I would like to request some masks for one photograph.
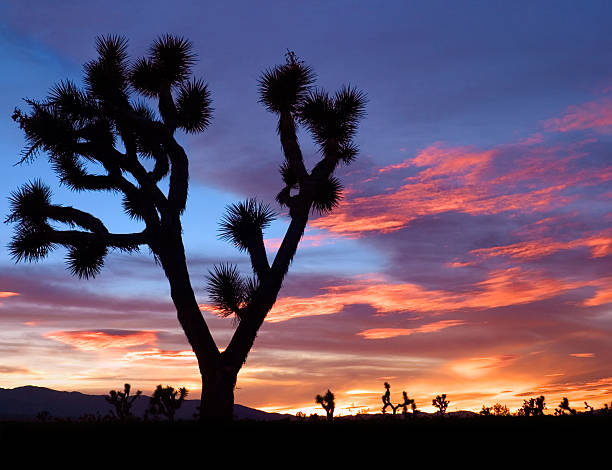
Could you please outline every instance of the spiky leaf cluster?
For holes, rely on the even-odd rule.
[[[220,316],[226,317],[235,314],[239,317],[241,309],[257,287],[252,281],[245,281],[241,276],[237,266],[224,263],[223,264],[214,266],[213,270],[209,272],[207,280],[207,288],[210,300],[217,310]]]
[[[182,128],[189,133],[197,133],[202,131],[209,125],[212,112],[210,94],[207,86],[203,81],[194,79],[192,80],[183,82],[180,87],[176,101],[178,127]]]
[[[219,233],[220,238],[230,241],[238,248],[242,251],[248,250],[252,243],[257,241],[261,238],[263,230],[275,219],[276,215],[269,205],[258,202],[255,198],[250,198],[245,201],[231,205],[226,208],[226,212],[220,224]]]
[[[47,211],[50,206],[51,190],[39,180],[28,183],[18,190],[12,192],[9,198],[10,211],[5,222],[10,223],[17,223],[16,232],[8,246],[11,256],[17,261],[36,261],[47,256],[53,245],[49,236],[52,229],[47,223]]]
[[[105,37],[98,37],[96,40],[96,47],[99,57],[98,59],[88,62],[85,66],[85,82],[90,95],[106,104],[112,104],[116,105],[125,103],[128,97],[129,79],[129,68],[127,52],[128,41],[123,37],[115,35],[110,35]]]
[[[104,260],[108,252],[107,246],[98,242],[93,241],[88,243],[77,243],[70,247],[66,256],[66,261],[69,271],[74,275],[82,279],[87,279],[95,277],[101,270],[104,264]]]
[[[321,90],[315,90],[306,97],[301,106],[299,114],[300,121],[308,128],[316,142],[324,149],[329,140],[334,140],[341,148],[341,157],[349,163],[358,152],[351,140],[356,131],[359,120],[365,115],[366,98],[365,94],[349,86],[344,86],[332,96]]]
[[[339,203],[342,197],[342,193],[343,187],[338,178],[331,176],[323,180],[318,183],[314,195],[312,208],[322,214],[330,213]]]
[[[44,184],[39,180],[35,180],[26,184],[17,190],[12,192],[9,197],[9,204],[10,210],[9,214],[5,220],[8,223],[18,223],[22,225],[39,226],[46,223],[47,215],[47,210],[51,203],[51,191],[50,187]]]
[[[164,87],[178,85],[188,78],[192,67],[195,62],[195,55],[192,51],[192,43],[183,38],[166,34],[157,39],[150,48],[148,57],[139,59],[131,69],[130,82],[135,89],[145,96],[154,97],[158,96]]]
[[[276,113],[296,111],[307,96],[310,89],[315,79],[315,75],[312,69],[296,59],[294,54],[289,53],[285,64],[277,66],[264,72],[259,81],[260,102],[270,111]]]

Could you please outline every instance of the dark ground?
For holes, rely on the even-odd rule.
[[[406,419],[400,416],[394,417],[359,419],[340,418],[330,423],[324,420],[238,421],[228,424],[209,425],[191,421],[179,421],[174,423],[137,421],[128,423],[110,422],[23,422],[0,421],[0,443],[9,446],[13,443],[27,443],[38,449],[39,445],[76,447],[81,448],[124,442],[126,446],[150,445],[159,442],[162,447],[170,444],[188,448],[198,448],[236,445],[239,449],[268,449],[270,444],[303,451],[346,450],[345,443],[349,443],[351,451],[373,451],[386,449],[402,452],[415,452],[427,448],[444,452],[461,450],[481,452],[487,449],[496,449],[500,452],[528,453],[539,449],[543,452],[567,453],[602,451],[609,465],[612,460],[612,416],[582,414],[577,416],[509,417],[494,417]]]

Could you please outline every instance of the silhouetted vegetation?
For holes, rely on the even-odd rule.
[[[445,413],[450,402],[446,398],[446,394],[441,394],[443,395],[437,395],[432,401],[432,405],[437,408],[438,408],[440,416],[444,416]]]
[[[170,386],[162,387],[162,385],[158,385],[150,399],[149,406],[146,412],[146,417],[152,416],[154,417],[165,416],[170,422],[174,422],[174,417],[176,412],[181,406],[188,393],[187,389],[183,387],[177,390]]]
[[[535,416],[542,416],[544,409],[546,409],[544,396],[540,396],[536,398],[531,398],[528,400],[524,400],[523,406],[517,411],[517,415],[526,417]]]
[[[316,395],[315,400],[316,403],[321,405],[326,412],[327,416],[327,420],[329,421],[333,420],[333,416],[335,407],[335,397],[333,393],[329,390],[323,395]]]
[[[408,407],[411,407],[412,413],[414,414],[417,412],[415,400],[410,399],[405,391],[402,392],[403,397],[403,401],[395,405],[391,401],[390,383],[384,381],[385,392],[382,398],[383,405],[382,410],[382,414],[386,414],[386,410],[390,407],[392,411],[393,415],[396,415],[398,409],[402,408],[402,414],[407,417],[408,411]]]
[[[126,383],[123,391],[118,391],[112,390],[109,392],[109,396],[105,397],[107,402],[114,406],[115,412],[118,419],[122,421],[132,418],[131,407],[135,400],[141,396],[142,391],[138,390],[135,395],[131,396],[130,397],[131,385]]]
[[[414,399],[410,399],[405,391],[402,392],[403,397],[403,401],[401,405],[403,409],[403,414],[405,417],[408,416],[408,407],[410,407],[412,411],[413,416],[414,415],[418,412],[416,403]]]
[[[560,402],[559,407],[555,409],[555,414],[558,415],[570,414],[571,415],[576,415],[576,409],[574,409],[569,406],[569,401],[567,397],[563,397],[562,401]]]
[[[44,100],[25,99],[29,110],[15,109],[13,117],[25,134],[27,143],[19,163],[32,161],[43,152],[62,184],[75,191],[104,191],[121,195],[125,213],[145,227],[132,233],[111,233],[101,219],[74,207],[52,203],[51,187],[36,179],[11,194],[7,222],[16,224],[9,250],[15,261],[38,261],[60,246],[67,249],[67,268],[75,277],[89,279],[100,273],[109,251],[132,253],[146,246],[164,270],[180,324],[196,356],[203,378],[201,418],[232,420],[236,377],[253,345],[259,329],[275,302],[312,212],[329,213],[341,199],[342,184],[333,174],[339,165],[352,163],[359,151],[353,141],[359,121],[364,115],[365,95],[348,85],[332,94],[313,87],[316,74],[290,51],[285,62],[264,72],[259,81],[260,102],[277,117],[277,130],[284,156],[280,169],[282,184],[276,199],[287,211],[291,222],[271,265],[263,241],[263,231],[276,216],[268,204],[251,199],[230,206],[221,224],[221,236],[249,255],[253,278],[242,278],[237,267],[225,263],[212,269],[208,281],[210,300],[222,316],[234,316],[238,326],[225,351],[219,351],[201,312],[190,280],[183,243],[181,217],[187,207],[189,158],[176,137],[177,130],[197,135],[207,129],[212,117],[211,97],[207,84],[191,75],[196,56],[189,40],[166,34],[153,42],[146,57],[129,62],[126,39],[115,35],[96,39],[97,57],[84,65],[84,88],[68,80],[56,84]],[[297,137],[298,126],[306,129],[320,150],[321,158],[308,170]],[[148,107],[140,98],[156,101],[157,110]]]
[[[507,406],[497,403],[493,406],[493,414],[496,416],[510,416],[510,412]]]

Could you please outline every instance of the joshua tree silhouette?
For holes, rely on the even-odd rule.
[[[405,391],[402,392],[403,397],[403,401],[401,404],[402,409],[403,407],[403,412],[404,417],[408,417],[408,408],[410,405],[412,412],[412,414],[416,414],[417,410],[417,408],[416,403],[414,399],[410,399]]]
[[[328,389],[325,395],[316,395],[315,400],[316,403],[321,405],[326,412],[328,421],[333,421],[333,415],[335,407],[335,397],[333,393]]]
[[[450,402],[450,401],[446,400],[446,394],[442,394],[435,397],[432,401],[432,405],[437,408],[438,408],[439,412],[439,413],[442,417],[446,412],[446,410]]]
[[[386,390],[382,398],[383,406],[382,413],[385,414],[388,407],[390,407],[394,415],[396,415],[398,409],[401,408],[403,409],[403,415],[406,416],[408,412],[408,408],[410,405],[414,415],[416,411],[416,404],[414,400],[409,398],[404,390],[403,393],[403,402],[399,403],[395,406],[391,401],[390,383],[384,381],[384,386]]]
[[[517,412],[519,416],[527,416],[525,417],[534,416],[540,416],[544,415],[543,410],[546,409],[544,395],[536,398],[531,398],[528,400],[524,400],[523,406]]]
[[[126,421],[132,417],[131,410],[132,403],[143,393],[139,389],[134,396],[130,396],[131,387],[130,384],[124,384],[124,391],[119,391],[111,390],[105,398],[107,402],[114,406],[117,418],[121,421]]]
[[[493,414],[496,416],[510,416],[510,412],[507,406],[503,405],[499,403],[496,403],[493,407]]]
[[[184,387],[177,390],[170,386],[164,387],[160,384],[157,387],[150,399],[149,407],[146,411],[147,415],[159,416],[161,415],[166,416],[169,421],[173,423],[175,413],[181,406],[189,391]]]
[[[225,351],[220,352],[200,311],[189,276],[182,237],[181,216],[187,205],[189,158],[174,134],[180,129],[188,133],[202,133],[210,123],[212,109],[209,91],[203,80],[190,77],[195,58],[190,41],[166,34],[153,43],[147,56],[129,64],[126,38],[110,36],[97,39],[98,58],[85,64],[84,90],[68,80],[57,84],[44,101],[26,100],[30,111],[15,110],[13,118],[25,133],[27,145],[20,162],[30,161],[42,150],[63,184],[76,191],[108,191],[121,194],[125,212],[145,227],[137,233],[111,233],[100,219],[82,210],[51,203],[51,189],[40,181],[32,181],[10,195],[11,211],[6,221],[17,224],[9,249],[16,261],[37,261],[59,245],[68,249],[67,267],[74,275],[87,279],[99,274],[109,250],[134,252],[147,245],[168,279],[179,322],[195,354],[202,377],[201,419],[231,420],[237,374],[247,358],[258,331],[275,302],[312,211],[330,212],[340,200],[342,185],[333,175],[339,163],[349,164],[359,152],[353,141],[359,121],[364,114],[365,95],[353,88],[345,86],[334,94],[312,89],[315,73],[289,52],[285,63],[265,71],[259,82],[260,102],[278,117],[278,131],[284,158],[280,170],[284,185],[276,200],[288,209],[290,223],[272,264],[268,263],[262,232],[275,217],[269,206],[252,199],[231,206],[221,224],[221,236],[249,255],[255,278],[243,280],[236,267],[224,264],[213,269],[208,280],[210,299],[221,316],[235,315],[238,325]],[[308,172],[296,135],[298,124],[309,131],[323,156]],[[158,101],[158,113],[134,99],[136,94]],[[154,166],[148,172],[142,160],[152,160]],[[89,173],[93,165],[104,169],[100,174]],[[59,230],[54,224],[65,224],[69,230]]]
[[[570,414],[571,415],[576,415],[576,410],[574,409],[569,406],[569,401],[567,397],[563,397],[561,403],[560,401],[559,407],[555,409],[555,414],[558,415]]]

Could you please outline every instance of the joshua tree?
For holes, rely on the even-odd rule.
[[[259,82],[260,102],[279,118],[277,128],[284,157],[280,170],[283,184],[276,201],[288,209],[290,222],[282,243],[270,265],[263,242],[263,231],[275,217],[269,206],[252,199],[230,206],[221,226],[221,236],[249,255],[255,277],[245,281],[236,267],[224,264],[213,269],[209,278],[209,295],[217,313],[238,319],[235,333],[224,351],[220,352],[200,311],[190,280],[182,237],[181,216],[187,206],[189,159],[175,132],[202,133],[211,120],[211,98],[204,81],[190,77],[195,58],[190,41],[166,34],[154,42],[147,57],[129,63],[126,39],[114,36],[97,39],[98,58],[85,64],[84,89],[69,81],[59,82],[43,101],[26,100],[29,111],[15,110],[13,117],[24,132],[28,143],[20,162],[30,161],[43,151],[63,184],[76,191],[108,191],[122,195],[125,212],[145,228],[133,233],[112,234],[98,217],[75,208],[51,203],[51,188],[39,181],[32,181],[10,195],[11,211],[6,221],[17,224],[9,249],[16,261],[35,261],[46,257],[50,251],[60,246],[67,248],[67,268],[76,276],[89,279],[99,273],[110,250],[133,252],[146,245],[165,272],[179,321],[197,359],[202,379],[201,419],[232,419],[234,392],[238,372],[246,360],[262,322],[274,305],[312,211],[330,212],[340,201],[342,185],[333,175],[339,164],[352,162],[358,151],[352,140],[364,111],[365,95],[348,86],[333,94],[313,89],[314,71],[289,52],[286,62],[265,72]],[[321,150],[321,159],[308,171],[296,136],[297,126],[304,126]],[[136,99],[138,94],[157,102],[158,114]],[[153,163],[149,168],[143,164],[144,159]]]
[[[497,403],[493,406],[493,414],[496,416],[510,416],[510,412],[507,406]]]
[[[150,399],[149,407],[147,411],[147,415],[159,416],[162,415],[167,417],[170,422],[174,422],[174,416],[176,412],[181,406],[189,391],[184,387],[177,390],[170,386],[163,387],[159,384]]]
[[[492,412],[492,408],[491,407],[487,407],[484,405],[483,405],[481,410],[479,413],[480,415],[485,416],[491,416]]]
[[[567,413],[571,415],[576,415],[576,410],[570,407],[569,405],[569,401],[567,397],[563,397],[562,401],[560,402],[559,407],[555,409],[555,414],[558,415],[563,415]]]
[[[408,407],[410,406],[412,410],[412,413],[415,414],[416,412],[416,403],[414,399],[410,399],[405,391],[402,392],[403,396],[403,403],[402,401],[401,406],[403,409],[403,414],[406,418],[408,415]]]
[[[135,395],[130,397],[130,392],[131,388],[130,384],[124,384],[124,391],[119,391],[111,390],[105,398],[107,402],[114,406],[118,420],[125,421],[132,417],[131,410],[132,403],[142,394],[142,391],[138,390]]]
[[[386,414],[386,410],[389,406],[395,416],[398,409],[401,408],[403,409],[403,415],[406,416],[408,412],[407,410],[409,406],[412,406],[413,414],[416,409],[416,405],[413,399],[408,398],[407,393],[403,390],[403,402],[396,405],[394,405],[391,401],[390,383],[386,382],[385,381],[384,386],[386,390],[382,398],[383,405],[382,412],[384,414]]]
[[[321,405],[326,412],[328,421],[333,420],[333,415],[335,407],[335,397],[333,393],[328,389],[325,395],[316,395],[315,400],[316,403]]]
[[[383,406],[382,411],[383,414],[386,414],[386,410],[389,406],[391,408],[394,415],[396,414],[397,410],[400,406],[399,404],[394,406],[391,402],[390,397],[390,385],[387,381],[386,383],[385,381],[384,386],[386,390],[383,396],[382,397]]]
[[[546,409],[544,395],[536,398],[532,398],[528,400],[524,400],[524,404],[517,412],[519,416],[527,416],[525,417],[534,416],[543,416],[543,410]]]
[[[446,400],[446,394],[442,394],[435,397],[432,401],[432,405],[437,408],[440,415],[443,416],[446,412],[446,410],[450,402],[450,401]]]
[[[594,408],[591,406],[585,401],[584,402],[586,413],[591,414],[594,412]]]

